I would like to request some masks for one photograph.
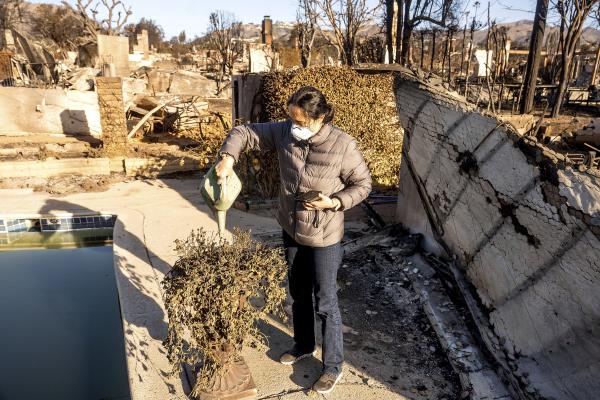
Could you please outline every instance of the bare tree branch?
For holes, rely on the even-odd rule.
[[[233,14],[225,11],[220,10],[211,13],[209,17],[209,25],[208,36],[210,45],[212,49],[217,50],[218,56],[215,61],[220,65],[219,75],[217,80],[218,90],[221,90],[221,85],[226,75],[232,76],[235,61],[243,52],[243,43],[239,42],[242,37],[242,26],[241,22],[237,21]]]
[[[297,27],[299,43],[300,47],[301,61],[304,68],[310,66],[312,49],[318,28],[318,22],[317,24],[318,14],[316,0],[299,0],[299,4],[297,12]]]
[[[552,117],[558,116],[562,107],[564,98],[567,93],[572,70],[573,58],[581,36],[585,22],[595,8],[599,6],[600,0],[556,0],[551,4],[557,11],[560,17],[560,22],[559,37],[561,48],[561,70],[558,89],[556,93],[555,100],[552,110]]]
[[[414,30],[421,24],[425,23],[431,25],[446,27],[450,26],[454,27],[458,25],[458,21],[457,16],[461,14],[458,9],[461,0],[390,0],[387,8],[388,28],[388,40],[394,40],[396,54],[395,61],[404,64],[410,64],[412,59],[412,38]],[[392,49],[391,44],[388,44],[388,49]]]
[[[121,0],[101,0],[92,6],[93,0],[76,0],[75,8],[68,2],[64,0],[61,3],[81,19],[84,25],[85,30],[94,38],[99,32],[111,35],[115,35],[120,34],[132,13],[131,7],[127,8]],[[107,15],[104,18],[98,19],[99,14]],[[98,10],[101,4],[103,8],[102,12]]]
[[[333,43],[342,57],[343,62],[348,65],[354,65],[356,58],[356,52],[357,34],[368,22],[372,21],[376,11],[381,5],[381,3],[372,8],[369,7],[366,0],[314,0],[314,4],[320,9],[319,18],[322,21],[323,25],[331,28],[333,32],[334,41]]]
[[[80,19],[83,24],[85,31],[91,36],[95,38],[97,34],[99,29],[99,25],[95,19],[95,15],[93,10],[88,10],[93,0],[81,1],[83,0],[77,0],[75,8],[67,1],[63,0],[62,3],[67,9]],[[92,17],[87,14],[92,13]]]

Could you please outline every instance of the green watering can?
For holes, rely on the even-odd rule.
[[[223,237],[225,231],[226,213],[228,209],[232,206],[235,200],[241,191],[242,184],[238,176],[232,170],[232,175],[226,178],[223,184],[219,184],[214,164],[205,175],[201,188],[201,193],[205,201],[217,217],[219,236]]]

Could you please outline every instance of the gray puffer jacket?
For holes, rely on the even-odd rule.
[[[362,202],[371,191],[371,178],[369,170],[353,138],[336,127],[326,123],[318,133],[306,141],[298,141],[291,134],[291,120],[282,122],[256,123],[238,126],[231,130],[220,149],[220,153],[228,153],[237,161],[241,152],[247,149],[276,150],[278,155],[281,181],[277,219],[282,228],[301,245],[316,247],[328,246],[341,241],[344,231],[344,211]],[[309,210],[296,200],[296,194],[310,190],[317,190],[330,197],[337,197],[343,206],[337,211],[329,210]]]

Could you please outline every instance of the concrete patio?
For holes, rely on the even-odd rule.
[[[132,399],[186,399],[190,389],[187,377],[171,378],[166,375],[171,368],[161,343],[167,332],[167,321],[159,283],[176,258],[172,242],[186,237],[192,229],[201,228],[216,232],[217,224],[199,194],[199,179],[165,179],[159,180],[138,181],[116,184],[106,192],[73,194],[61,197],[30,190],[0,190],[0,215],[9,216],[32,217],[42,215],[77,215],[95,213],[110,213],[118,216],[114,231],[114,260],[122,314],[130,386]],[[295,367],[282,365],[275,361],[278,355],[291,344],[290,330],[276,321],[260,324],[269,341],[269,345],[245,349],[243,354],[252,371],[260,398],[299,399],[308,397],[305,389],[317,378],[320,367],[316,360],[309,360]],[[407,398],[361,370],[360,366],[346,365],[343,379],[335,391],[328,395],[327,399],[403,399]],[[232,210],[228,213],[228,227],[238,226],[252,231],[254,235],[276,233],[281,230],[274,219]]]

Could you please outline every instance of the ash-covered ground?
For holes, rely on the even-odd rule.
[[[344,339],[347,362],[386,384],[390,388],[411,399],[448,400],[461,398],[460,383],[437,339],[422,308],[419,298],[412,288],[410,276],[416,272],[405,258],[416,250],[418,238],[397,230],[378,243],[359,250],[346,257],[338,275],[339,297],[345,329]]]

